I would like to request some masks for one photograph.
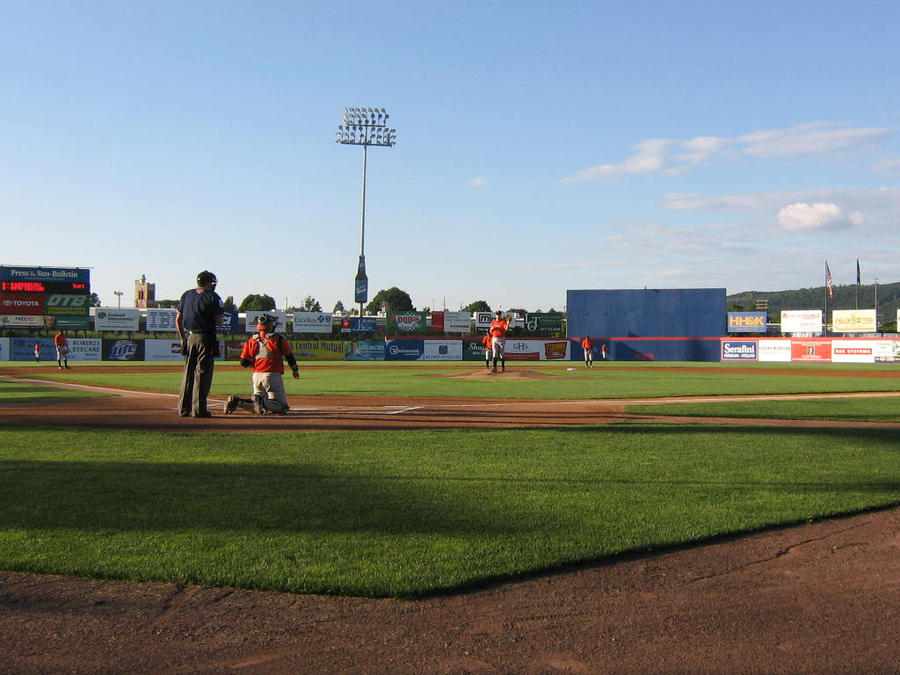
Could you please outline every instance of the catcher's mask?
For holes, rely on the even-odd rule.
[[[261,314],[256,318],[257,326],[257,330],[269,332],[273,331],[277,323],[277,317],[266,314]]]
[[[198,274],[197,279],[197,283],[199,287],[210,285],[215,286],[217,283],[217,278],[215,274],[206,270],[205,270]]]

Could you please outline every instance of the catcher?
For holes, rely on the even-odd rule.
[[[258,415],[269,414],[285,414],[289,409],[283,381],[284,359],[289,363],[294,379],[300,379],[299,368],[287,339],[275,332],[277,317],[266,314],[262,314],[256,318],[258,334],[248,339],[243,346],[240,357],[240,365],[253,368],[252,376],[253,392],[252,398],[246,399],[235,396],[229,396],[224,406],[225,414],[231,413],[237,408],[252,411]]]

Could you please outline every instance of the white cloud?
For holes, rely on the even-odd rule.
[[[854,128],[844,123],[826,122],[811,122],[783,129],[760,131],[738,136],[732,139],[712,136],[702,136],[683,141],[670,139],[646,139],[633,146],[634,153],[620,164],[604,164],[581,170],[559,181],[563,183],[585,182],[632,174],[677,174],[726,154],[771,158],[781,157],[819,155],[866,146],[890,133],[889,128]]]
[[[778,225],[787,230],[825,230],[846,229],[855,224],[860,224],[862,217],[858,214],[845,214],[837,204],[820,202],[811,204],[802,202],[797,202],[781,209],[777,215]]]
[[[488,183],[487,179],[481,176],[478,176],[470,179],[469,184],[470,187],[477,188],[486,186]]]
[[[890,130],[886,128],[853,128],[844,124],[828,122],[810,122],[785,129],[761,131],[737,137],[741,154],[763,157],[781,157],[823,154],[868,144],[888,134]]]
[[[808,205],[829,204],[835,205],[840,209],[843,220],[831,221],[831,227],[857,227],[864,224],[874,230],[880,230],[883,237],[886,228],[895,228],[896,214],[900,209],[900,188],[883,188],[823,188],[811,190],[780,191],[701,196],[696,194],[672,193],[665,196],[665,208],[677,211],[708,211],[734,213],[762,214],[777,217],[780,224],[785,227],[780,215],[787,207],[802,204]],[[784,213],[785,222],[793,226],[786,229],[804,229],[798,225],[803,222],[810,222],[810,215],[801,216],[802,209],[792,209]],[[820,210],[820,222],[824,222],[825,210]]]

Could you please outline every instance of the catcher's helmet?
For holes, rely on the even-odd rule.
[[[261,314],[256,319],[257,325],[257,329],[261,331],[272,331],[277,324],[278,318],[267,314]]]
[[[216,275],[211,272],[205,270],[197,275],[197,282],[198,286],[215,285],[217,284],[217,280]]]

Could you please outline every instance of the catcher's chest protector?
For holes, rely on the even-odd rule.
[[[280,336],[276,335],[263,339],[257,335],[255,339],[259,345],[259,350],[256,356],[257,359],[276,358],[283,356],[280,350]],[[274,344],[270,345],[274,348],[269,350],[269,346],[270,339]]]

